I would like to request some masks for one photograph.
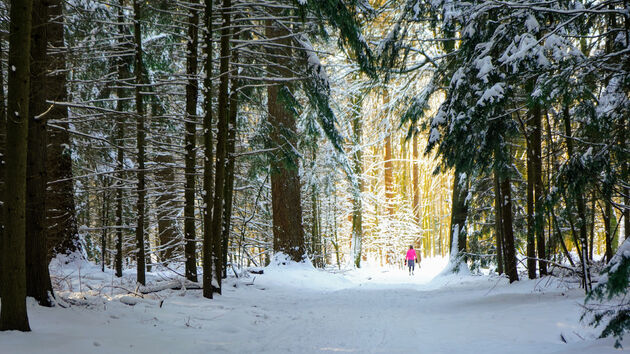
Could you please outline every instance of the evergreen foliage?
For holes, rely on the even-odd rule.
[[[593,289],[586,298],[584,307],[585,311],[582,316],[582,320],[588,319],[589,324],[596,327],[604,326],[599,338],[610,337],[615,337],[615,348],[621,348],[621,342],[626,332],[630,331],[630,301],[627,297],[627,293],[630,287],[630,240],[625,240],[615,255],[607,265],[603,271],[597,285]]]

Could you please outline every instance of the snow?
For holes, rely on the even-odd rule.
[[[540,27],[539,23],[533,15],[529,14],[525,22],[525,26],[526,26],[528,32],[536,33],[539,31]]]
[[[505,83],[497,83],[485,91],[484,92],[481,97],[477,102],[477,106],[483,106],[487,103],[492,103],[499,100],[503,97],[505,90]]]
[[[488,83],[488,76],[495,68],[492,63],[492,58],[489,56],[485,56],[477,61],[476,63],[476,67],[479,71],[477,75],[477,78],[481,79],[483,82]]]
[[[440,132],[436,128],[432,128],[430,132],[429,141],[429,143],[433,143],[437,141],[438,140],[440,136]]]
[[[612,339],[596,339],[598,332],[579,323],[583,291],[570,284],[551,278],[520,281],[510,285],[505,277],[445,274],[438,275],[447,264],[447,258],[423,259],[415,276],[409,276],[404,268],[392,267],[386,268],[367,265],[361,269],[317,270],[309,263],[295,263],[278,255],[262,274],[251,274],[237,278],[231,277],[224,283],[223,294],[211,300],[202,298],[200,290],[165,290],[139,298],[121,288],[134,292],[133,271],[125,271],[122,281],[115,278],[112,271],[101,272],[99,266],[82,261],[66,264],[56,260],[52,265],[53,282],[64,289],[58,293],[67,307],[44,308],[29,300],[28,307],[32,333],[0,332],[1,353],[315,353],[338,352],[374,353],[613,353]],[[173,273],[149,272],[148,281],[154,284],[173,276]]]

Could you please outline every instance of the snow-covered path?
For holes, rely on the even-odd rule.
[[[107,302],[86,296],[93,305],[89,308],[74,306],[68,309],[46,309],[30,304],[32,333],[0,333],[0,353],[318,353],[335,352],[380,353],[595,353],[614,352],[611,340],[595,340],[595,331],[584,327],[578,323],[583,295],[580,289],[569,290],[557,283],[537,280],[508,285],[505,279],[494,277],[465,277],[453,276],[433,278],[441,265],[441,260],[424,268],[411,278],[402,270],[363,269],[334,274],[299,265],[270,267],[265,269],[265,274],[232,282],[224,288],[224,295],[210,301],[202,299],[198,290],[160,292],[164,302],[161,308],[158,300],[145,300],[132,307],[124,304],[115,297]],[[569,344],[561,341],[561,334]]]

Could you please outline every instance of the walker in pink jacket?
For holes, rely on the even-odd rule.
[[[405,261],[409,268],[409,275],[413,275],[415,267],[415,262],[418,258],[417,257],[416,251],[414,250],[412,245],[410,245],[410,247],[407,252]]]
[[[415,249],[411,248],[407,251],[406,258],[407,261],[411,260],[415,261],[417,259],[417,255],[416,254]]]

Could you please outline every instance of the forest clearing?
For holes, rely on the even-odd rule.
[[[600,353],[626,348],[624,336],[630,331],[630,37],[630,2],[621,0],[0,0],[0,352],[27,352],[381,352]]]

